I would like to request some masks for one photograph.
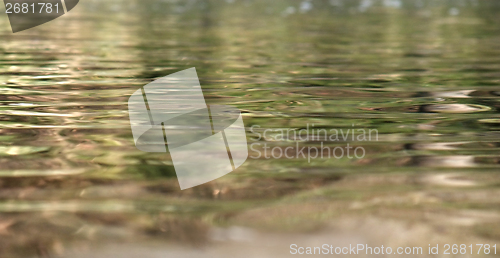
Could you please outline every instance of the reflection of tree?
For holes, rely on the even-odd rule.
[[[139,42],[134,46],[141,51],[139,56],[145,68],[138,77],[151,80],[158,77],[162,77],[176,71],[192,67],[197,67],[198,75],[202,81],[202,88],[204,78],[210,77],[214,74],[218,64],[215,60],[214,52],[221,47],[217,29],[213,29],[215,25],[214,19],[217,19],[217,12],[213,11],[214,7],[212,1],[204,0],[195,3],[191,1],[181,2],[174,4],[145,4],[143,0],[136,3],[139,7],[138,20],[143,26],[137,27],[136,34]]]

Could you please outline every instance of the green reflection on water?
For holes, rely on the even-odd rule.
[[[45,25],[12,35],[5,15],[0,20],[0,166],[0,233],[6,236],[0,245],[0,257],[65,255],[82,246],[91,251],[109,243],[135,243],[135,247],[151,242],[211,248],[218,241],[213,232],[223,232],[222,254],[227,254],[234,243],[232,226],[246,227],[258,232],[251,242],[263,246],[270,235],[292,240],[305,231],[322,239],[333,239],[320,231],[334,224],[329,232],[341,232],[343,228],[369,242],[381,237],[367,232],[378,231],[381,224],[392,231],[382,238],[390,242],[402,234],[404,244],[426,246],[429,239],[404,225],[412,225],[449,243],[483,243],[498,239],[500,139],[498,114],[500,89],[500,6],[494,1],[204,1],[81,1],[70,14]],[[353,143],[364,147],[367,155],[362,159],[250,159],[238,170],[220,179],[186,191],[180,191],[170,159],[162,154],[140,152],[134,146],[127,113],[127,100],[131,93],[154,79],[190,67],[196,66],[208,104],[229,104],[243,110],[245,126],[259,125],[262,129],[303,129],[309,124],[328,129],[366,128],[379,130],[379,141]],[[283,149],[296,144],[292,140],[266,143]],[[274,248],[261,249],[261,258]],[[249,130],[248,139],[251,144],[255,136]],[[345,142],[334,142],[331,146],[345,146]],[[318,146],[318,142],[310,141],[306,146]],[[179,256],[190,254],[181,248]]]

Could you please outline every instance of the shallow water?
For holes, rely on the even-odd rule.
[[[0,206],[0,257],[282,257],[290,254],[289,245],[356,244],[426,247],[430,244],[500,244],[500,130],[500,5],[497,1],[356,0],[304,1],[153,1],[83,0],[69,15],[33,29],[12,35],[6,15],[0,16]],[[249,144],[266,144],[277,151],[297,145],[320,148],[320,141],[313,139],[257,140],[259,134],[270,128],[274,132],[316,128],[345,130],[377,129],[378,140],[358,142],[347,139],[328,143],[330,147],[362,146],[367,153],[362,159],[336,158],[250,158],[238,170],[212,182],[180,192],[171,160],[163,154],[141,152],[134,146],[127,109],[128,96],[154,79],[195,66],[208,104],[228,104],[243,110]]]

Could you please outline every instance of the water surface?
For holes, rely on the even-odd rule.
[[[500,5],[495,1],[366,0],[294,1],[171,1],[83,0],[71,13],[45,25],[12,35],[6,14],[0,21],[0,257],[280,257],[288,255],[290,244],[307,245],[364,243],[391,246],[424,246],[447,243],[454,244],[500,243],[500,137]],[[202,186],[180,191],[171,161],[162,153],[143,153],[134,146],[127,109],[127,100],[134,91],[155,79],[191,67],[196,67],[208,104],[232,105],[243,111],[249,144],[257,138],[249,129],[258,124],[261,129],[302,129],[311,124],[318,128],[336,129],[364,128],[378,130],[378,141],[351,143],[366,149],[364,159],[250,159],[236,171]],[[295,140],[265,142],[262,138],[261,142],[280,149],[296,145]],[[306,146],[319,146],[319,141],[305,141]],[[344,147],[348,141],[329,144]]]

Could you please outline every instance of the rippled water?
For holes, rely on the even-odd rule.
[[[427,0],[233,1],[153,1],[83,0],[71,13],[40,27],[16,34],[11,33],[7,16],[0,17],[0,257],[280,257],[288,255],[290,244],[307,245],[363,243],[399,246],[424,246],[441,243],[460,244],[497,243],[500,238],[500,115],[500,3],[492,0],[433,1]],[[127,110],[127,100],[131,93],[154,79],[191,67],[196,67],[208,104],[228,104],[243,110],[245,126],[259,125],[261,129],[302,129],[311,124],[318,128],[336,129],[364,128],[378,130],[378,141],[355,143],[364,147],[367,155],[362,159],[250,159],[236,171],[202,186],[180,191],[171,161],[160,153],[143,153],[134,146]],[[297,144],[294,139],[277,142],[258,142],[282,149]],[[256,134],[248,131],[249,142],[255,142]],[[318,141],[305,141],[306,146],[318,146]],[[343,146],[350,141],[329,143],[333,146]]]

